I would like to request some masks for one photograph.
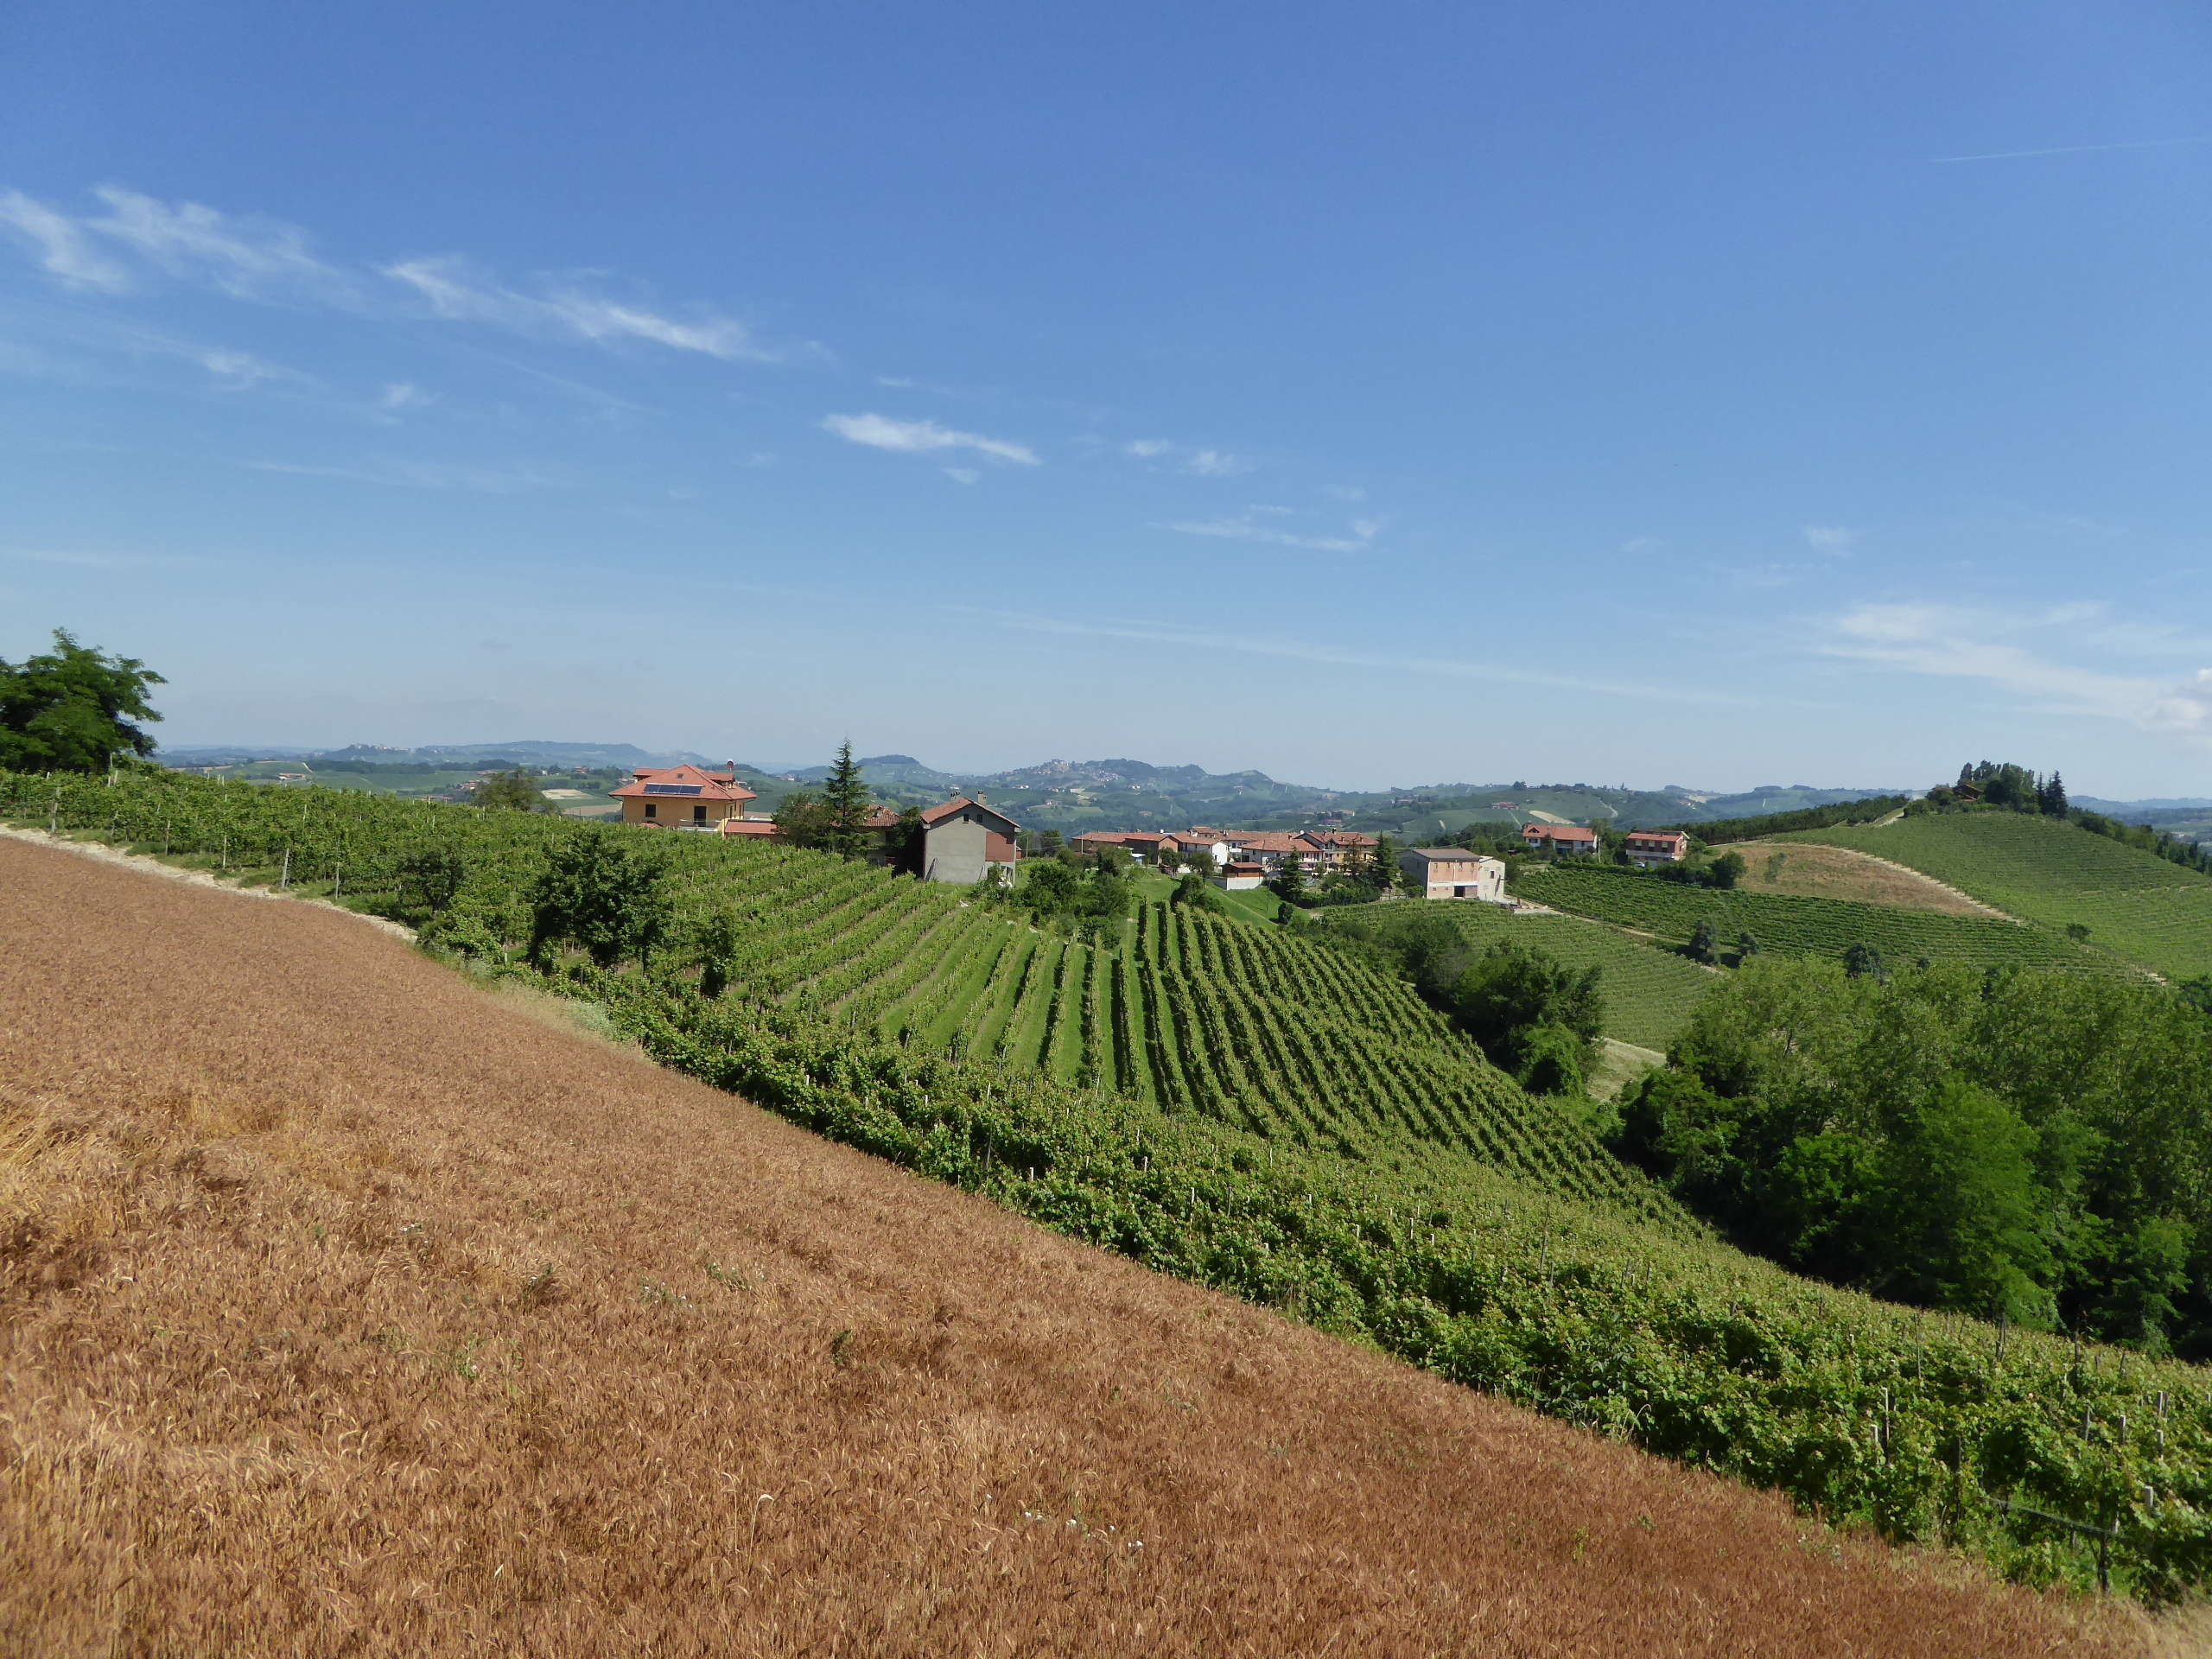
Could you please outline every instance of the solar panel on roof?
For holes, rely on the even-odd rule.
[[[702,791],[702,787],[699,785],[652,784],[644,785],[644,792],[649,795],[677,796],[699,796]]]

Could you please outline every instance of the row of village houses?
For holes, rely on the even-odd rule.
[[[1071,843],[1080,852],[1117,847],[1141,863],[1211,864],[1213,882],[1228,890],[1255,889],[1294,860],[1310,875],[1324,876],[1372,857],[1376,839],[1350,830],[1237,831],[1200,827],[1179,832],[1086,832]],[[719,772],[687,766],[637,770],[631,782],[611,792],[621,804],[624,823],[766,840],[779,833],[771,815],[745,810],[758,797],[738,782],[734,766]],[[981,800],[957,798],[922,811],[919,871],[925,880],[972,885],[1017,869],[1019,825]],[[1468,899],[1508,904],[1503,862],[1459,848],[1405,849],[1397,860],[1409,883],[1432,899]],[[1567,855],[1592,855],[1599,849],[1596,830],[1532,823],[1522,833],[1531,849]],[[1641,865],[1678,861],[1688,855],[1688,837],[1678,831],[1630,831],[1625,839],[1627,857]],[[899,814],[879,804],[865,822],[880,855],[887,858]]]

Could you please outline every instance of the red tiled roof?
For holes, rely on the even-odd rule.
[[[609,792],[616,798],[633,798],[669,797],[683,799],[747,801],[756,798],[755,793],[735,783],[734,773],[711,774],[695,766],[685,765],[672,768],[641,768],[633,772],[633,781]]]
[[[1244,836],[1242,843],[1247,851],[1286,854],[1302,854],[1315,849],[1312,842],[1300,836],[1281,832],[1258,832]]]
[[[920,816],[925,825],[931,827],[957,814],[965,809],[972,808],[997,820],[1011,831],[1020,827],[1008,817],[985,804],[963,798],[956,798],[938,806],[924,810]]]
[[[718,831],[723,836],[766,839],[772,838],[779,834],[778,827],[773,822],[732,817],[722,820]]]
[[[1596,843],[1599,837],[1594,830],[1573,826],[1540,824],[1531,824],[1523,830],[1524,839],[1540,840],[1546,839],[1568,843]]]
[[[887,806],[879,804],[871,809],[864,821],[864,827],[872,830],[887,829],[895,827],[899,821],[899,814]]]

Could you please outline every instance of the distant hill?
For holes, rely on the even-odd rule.
[[[1458,834],[1478,822],[1516,827],[1532,821],[1606,822],[1622,829],[1763,816],[1911,791],[1895,786],[1824,787],[1803,783],[1728,792],[1669,784],[1648,791],[1586,783],[1447,782],[1364,792],[1281,781],[1255,769],[1217,775],[1195,764],[1164,766],[1126,757],[1072,761],[1058,760],[988,774],[942,771],[908,753],[885,753],[860,760],[867,780],[878,797],[896,806],[931,804],[954,793],[981,794],[1028,828],[1063,831],[1187,829],[1199,823],[1247,829],[1294,829],[1327,824],[1418,842]],[[655,752],[626,743],[598,744],[529,740],[402,749],[361,744],[327,750],[242,746],[163,748],[163,763],[190,767],[292,759],[420,765],[424,770],[476,771],[501,761],[543,767],[723,765],[730,757],[686,750]],[[2212,799],[2175,798],[2124,802],[2076,796],[2078,806],[2201,838],[2212,835]],[[769,810],[795,785],[817,789],[830,774],[827,763],[800,766],[740,761],[739,774]]]
[[[334,749],[248,746],[163,747],[156,758],[168,766],[200,766],[283,760],[365,762],[393,766],[416,766],[425,770],[476,770],[502,761],[532,766],[594,768],[680,764],[721,765],[723,757],[709,758],[690,751],[650,752],[628,743],[596,744],[527,740],[506,742],[399,747],[360,743]]]

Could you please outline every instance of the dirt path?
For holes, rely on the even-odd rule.
[[[1677,1469],[1062,1239],[504,1003],[353,917],[306,904],[262,903],[6,837],[0,847],[0,1652],[136,1655],[705,1654],[1979,1655],[2136,1651],[2135,1623],[1993,1587],[1963,1567],[1833,1540],[1777,1500]]]
[[[416,936],[413,930],[388,918],[364,914],[319,898],[258,887],[246,887],[226,881],[212,872],[178,867],[156,858],[123,851],[101,842],[77,840],[37,830],[0,823],[0,836],[29,842],[205,888],[248,899],[275,899],[305,905],[348,917],[411,943]]]

